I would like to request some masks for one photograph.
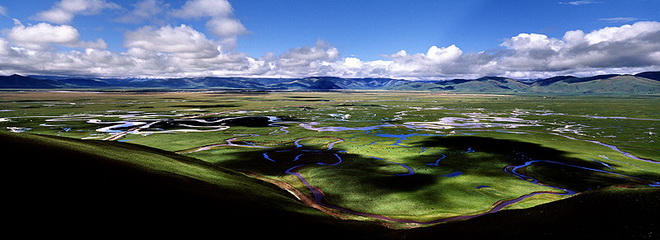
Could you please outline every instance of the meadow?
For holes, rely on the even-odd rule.
[[[470,219],[498,212],[531,208],[592,192],[616,189],[643,189],[656,191],[660,184],[660,146],[659,142],[660,98],[656,95],[624,96],[598,96],[459,94],[389,91],[295,92],[16,92],[0,92],[0,130],[25,135],[53,136],[85,140],[102,149],[103,142],[148,147],[198,161],[201,167],[170,165],[164,167],[156,160],[142,161],[145,157],[135,153],[123,156],[123,160],[161,171],[173,172],[230,188],[261,191],[254,181],[286,191],[284,197],[314,209],[303,214],[320,214],[346,220],[377,223],[393,229],[408,229]],[[228,184],[213,168],[245,177],[249,182]]]

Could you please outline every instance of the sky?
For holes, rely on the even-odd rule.
[[[146,78],[215,76],[220,77],[306,77],[311,76],[362,77],[381,77],[407,79],[447,79],[498,76],[525,79],[565,75],[584,76],[614,73],[634,73],[660,70],[660,0],[508,0],[504,1],[486,0],[337,0],[333,1],[311,0],[34,0],[25,1],[0,0],[0,74],[112,77],[142,77]]]

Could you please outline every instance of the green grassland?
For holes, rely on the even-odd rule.
[[[131,144],[111,142],[1,132],[0,143],[5,153],[10,154],[2,160],[4,171],[0,174],[3,193],[3,232],[36,237],[64,236],[73,237],[88,237],[92,236],[115,237],[138,236],[161,237],[183,236],[187,237],[206,236],[210,233],[230,233],[252,238],[293,233],[302,234],[326,234],[341,238],[350,237],[365,238],[371,234],[382,235],[385,230],[377,226],[358,222],[342,221],[340,225],[331,217],[306,206],[291,198],[289,194],[271,184],[195,159],[156,149]]]
[[[660,121],[660,99],[657,95],[634,96],[571,96],[447,94],[423,92],[348,91],[342,92],[0,92],[0,129],[5,132],[20,132],[1,136],[19,148],[32,140],[39,143],[31,148],[65,149],[75,161],[67,160],[70,165],[80,164],[82,157],[92,155],[104,162],[126,166],[152,175],[186,179],[187,184],[209,186],[187,192],[231,202],[218,204],[236,206],[230,218],[239,218],[243,209],[251,214],[266,213],[296,219],[296,224],[332,224],[318,231],[339,231],[359,238],[388,233],[377,224],[396,229],[423,227],[431,230],[456,225],[455,220],[477,221],[520,211],[531,211],[554,203],[577,204],[571,199],[598,199],[592,196],[631,196],[619,192],[643,193],[656,198],[660,181],[660,148],[657,132]],[[191,121],[209,122],[224,118],[243,118],[256,116],[272,116],[270,124],[241,124],[222,126],[190,126]],[[123,128],[111,128],[126,123],[134,124]],[[249,218],[255,225],[267,223]],[[39,155],[39,161],[46,161],[47,155]]]

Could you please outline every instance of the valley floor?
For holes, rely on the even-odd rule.
[[[270,212],[278,219],[309,219],[310,228],[368,238],[371,233],[396,238],[431,238],[435,233],[514,236],[536,234],[542,238],[580,236],[601,236],[604,230],[623,237],[656,237],[652,230],[658,223],[640,221],[629,214],[651,215],[659,202],[660,170],[657,128],[660,119],[657,96],[596,96],[452,95],[423,92],[352,91],[339,93],[317,92],[232,93],[228,92],[93,93],[89,92],[0,92],[0,127],[6,130],[2,135],[6,153],[18,149],[26,157],[9,160],[13,169],[23,169],[3,176],[10,195],[17,196],[15,203],[37,217],[40,211],[58,215],[85,210],[99,210],[98,206],[83,204],[81,209],[48,195],[63,197],[47,179],[59,180],[66,196],[84,196],[91,201],[112,205],[116,201],[124,205],[114,209],[129,217],[141,211],[128,205],[153,203],[152,194],[204,196],[204,201],[224,203],[206,207],[222,212],[235,204],[230,219],[242,219],[259,228],[290,229],[270,221],[246,219],[247,215]],[[147,185],[138,184],[135,188],[159,186],[157,193],[125,192],[119,176],[126,176],[137,183],[148,181]],[[45,198],[57,204],[35,210],[19,202]],[[152,207],[148,215],[162,216],[160,203]],[[101,185],[79,185],[78,181],[89,178]],[[237,224],[225,216],[216,220],[226,225]],[[51,211],[58,203],[67,206],[67,211]],[[188,217],[197,218],[201,210],[196,208]],[[185,199],[174,198],[188,207],[192,203]],[[100,164],[114,167],[90,167],[86,164]],[[38,154],[54,154],[50,159]],[[34,153],[27,149],[46,149]],[[25,172],[37,173],[26,178]],[[267,199],[255,202],[247,199]]]

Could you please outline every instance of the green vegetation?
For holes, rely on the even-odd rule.
[[[69,184],[88,178],[107,184],[97,188],[92,183],[69,190],[94,189],[95,199],[110,198],[102,203],[112,204],[119,199],[110,189],[123,189],[131,181],[144,182],[140,175],[153,177],[144,188],[160,186],[157,194],[136,199],[153,203],[158,194],[185,194],[217,202],[223,212],[232,207],[222,224],[234,225],[226,219],[241,218],[249,224],[268,224],[245,215],[273,214],[310,228],[329,223],[329,227],[317,231],[340,231],[350,236],[388,233],[380,224],[396,229],[426,226],[460,226],[446,221],[461,220],[472,222],[491,216],[508,216],[506,212],[526,211],[551,206],[580,205],[571,199],[615,198],[626,187],[656,198],[660,182],[660,151],[657,134],[660,117],[658,96],[542,96],[520,95],[457,95],[422,92],[363,92],[282,92],[260,93],[194,92],[137,93],[130,92],[0,92],[0,128],[19,133],[1,135],[2,145],[48,167],[34,167],[34,162],[12,160],[13,168],[25,170],[4,176],[7,180],[17,178],[29,171],[34,177],[27,186],[51,185],[47,180],[62,177],[57,172],[76,173],[60,183]],[[111,167],[86,168],[74,166],[91,164]],[[153,207],[153,214],[174,203]],[[124,207],[134,201],[121,198]],[[117,180],[123,174],[133,180]]]
[[[6,231],[30,235],[39,234],[77,236],[105,232],[111,236],[137,233],[159,236],[207,234],[220,228],[238,232],[250,231],[257,224],[263,232],[254,232],[250,236],[260,236],[270,234],[284,234],[297,231],[303,234],[309,232],[331,234],[337,237],[355,236],[362,238],[367,234],[377,234],[384,230],[376,226],[354,222],[347,222],[337,226],[332,218],[298,202],[276,186],[245,175],[191,158],[156,149],[131,144],[12,133],[2,133],[0,135],[0,144],[5,153],[11,153],[11,157],[3,158],[4,171],[1,175],[3,193],[3,215],[8,220],[3,227]],[[281,221],[293,224],[273,224],[274,215]],[[154,229],[168,229],[161,232]],[[36,230],[40,233],[29,233]]]

